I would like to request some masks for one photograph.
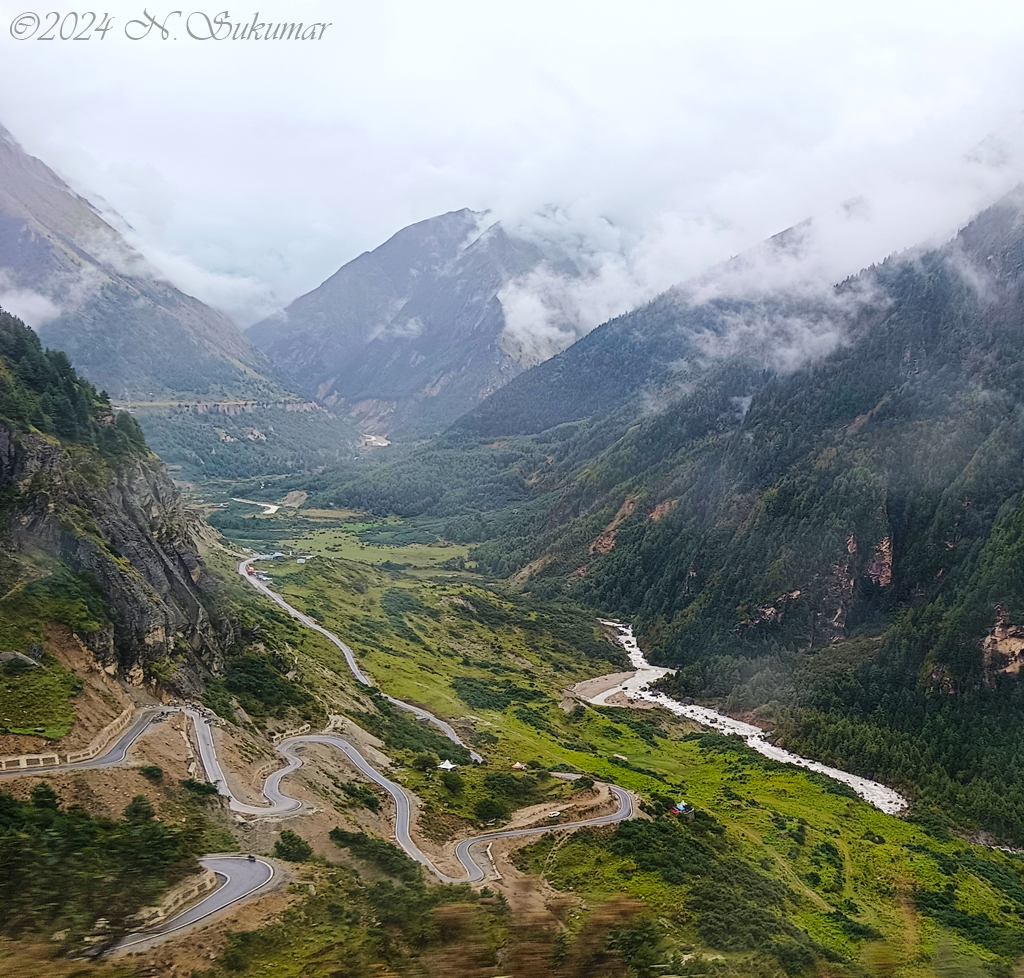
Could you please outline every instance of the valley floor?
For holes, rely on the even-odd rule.
[[[320,707],[313,726],[329,725],[395,792],[329,744],[298,737],[276,744],[301,718],[288,710],[251,719],[260,702],[210,688],[224,725],[201,725],[221,760],[227,808],[208,807],[219,846],[270,853],[287,829],[310,843],[313,861],[289,864],[293,882],[140,955],[87,967],[86,973],[320,977],[369,974],[385,961],[393,974],[486,978],[500,974],[564,976],[675,973],[776,976],[804,973],[922,978],[980,967],[1006,975],[1024,946],[1024,864],[1014,855],[986,850],[867,804],[843,783],[761,755],[657,701],[641,710],[616,706],[620,694],[640,695],[643,666],[614,641],[625,634],[568,603],[542,603],[463,573],[438,574],[321,554],[300,564],[294,555],[255,564],[301,620],[283,614],[239,577],[226,554],[209,558],[245,621],[261,621],[263,647],[287,651],[290,672]],[[393,835],[392,806],[400,797],[409,800],[409,840],[448,879],[463,871],[451,856],[459,840],[486,835],[469,861],[490,878],[476,886],[426,885],[419,871],[372,845]],[[170,788],[147,784],[132,765],[96,774],[85,771],[41,775],[67,800],[87,800],[123,780],[126,786],[105,804],[112,811],[132,794],[150,793],[169,814],[179,804]],[[212,777],[194,738],[182,766],[183,726],[172,718],[138,741],[138,760],[155,760],[176,778]],[[230,809],[260,808],[266,776],[281,764],[277,749],[304,762],[276,786],[278,805],[293,797],[302,805],[263,819]],[[628,792],[641,802],[637,819],[565,831],[580,821],[625,813],[611,791]],[[395,699],[442,717],[452,732],[407,717]],[[509,837],[503,833],[544,826],[555,811],[562,832]],[[446,778],[436,767],[448,748],[459,753],[455,778]],[[354,680],[343,645],[359,668],[391,701]],[[12,952],[27,977],[36,953],[21,944]],[[19,779],[10,790],[25,798],[32,779]],[[553,773],[580,774],[582,787]],[[472,764],[469,749],[487,762]]]

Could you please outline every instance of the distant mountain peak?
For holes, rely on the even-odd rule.
[[[369,434],[391,435],[396,431],[420,434],[445,426],[529,365],[504,343],[505,313],[499,294],[508,283],[544,265],[551,258],[540,245],[512,234],[488,212],[463,208],[420,221],[397,232],[379,247],[348,262],[320,286],[249,330],[249,338],[278,364],[283,379],[333,408],[351,413]],[[575,271],[568,257],[558,254],[559,268]]]
[[[283,390],[265,376],[270,366],[227,316],[173,287],[116,229],[99,210],[70,187],[43,162],[25,152],[9,131],[0,126],[0,304],[25,317],[48,345],[64,350],[89,379],[115,396],[139,400],[184,397],[232,397],[281,396]]]

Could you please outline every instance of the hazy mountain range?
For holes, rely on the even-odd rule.
[[[82,198],[41,161],[27,154],[7,131],[0,126],[0,306],[24,317],[37,331],[45,344],[64,350],[90,380],[119,400],[279,397],[284,391],[267,377],[270,365],[226,315],[183,293],[163,278],[86,199]]]
[[[554,346],[527,350],[509,333],[499,292],[511,282],[541,267],[563,277],[580,273],[566,253],[510,233],[483,214],[464,209],[435,217],[401,230],[381,246],[348,262],[324,283],[244,334],[226,315],[174,287],[118,231],[124,222],[75,193],[56,173],[21,148],[10,133],[0,127],[0,306],[22,316],[48,345],[65,350],[85,376],[120,402],[154,403],[294,400],[293,391],[357,422],[362,432],[384,436],[429,434],[440,430],[541,358],[569,343],[576,335],[570,327]]]
[[[544,251],[538,244],[507,233],[499,223],[488,223],[486,215],[465,209],[428,219],[401,230],[381,246],[350,261],[318,288],[294,301],[280,313],[253,326],[246,335],[277,364],[280,377],[295,389],[357,419],[364,431],[385,435],[400,432],[430,433],[446,426],[530,365],[523,351],[506,335],[506,320],[499,293],[510,281],[543,265],[572,276],[579,273],[569,256]]]

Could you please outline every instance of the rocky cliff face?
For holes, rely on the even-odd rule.
[[[39,434],[15,432],[0,422],[0,485],[15,489],[14,504],[7,511],[7,544],[17,553],[29,555],[40,551],[76,572],[92,574],[105,598],[113,623],[82,637],[106,669],[135,684],[160,676],[182,693],[197,691],[202,670],[219,666],[221,651],[233,638],[232,624],[217,608],[213,581],[206,572],[198,545],[205,524],[188,511],[161,462],[153,455],[130,458],[118,466]]]

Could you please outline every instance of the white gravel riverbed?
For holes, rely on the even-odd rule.
[[[650,690],[651,684],[674,670],[653,666],[648,662],[639,648],[630,625],[614,621],[602,621],[618,631],[618,640],[625,650],[635,671],[630,677],[588,700],[595,705],[609,705],[609,699],[621,693],[628,699],[648,701],[725,734],[740,736],[750,747],[763,755],[778,761],[795,765],[820,773],[850,786],[860,797],[887,814],[897,814],[908,808],[908,802],[896,791],[884,785],[794,754],[769,742],[765,731],[758,727],[732,718],[702,706],[684,704],[660,692]]]

